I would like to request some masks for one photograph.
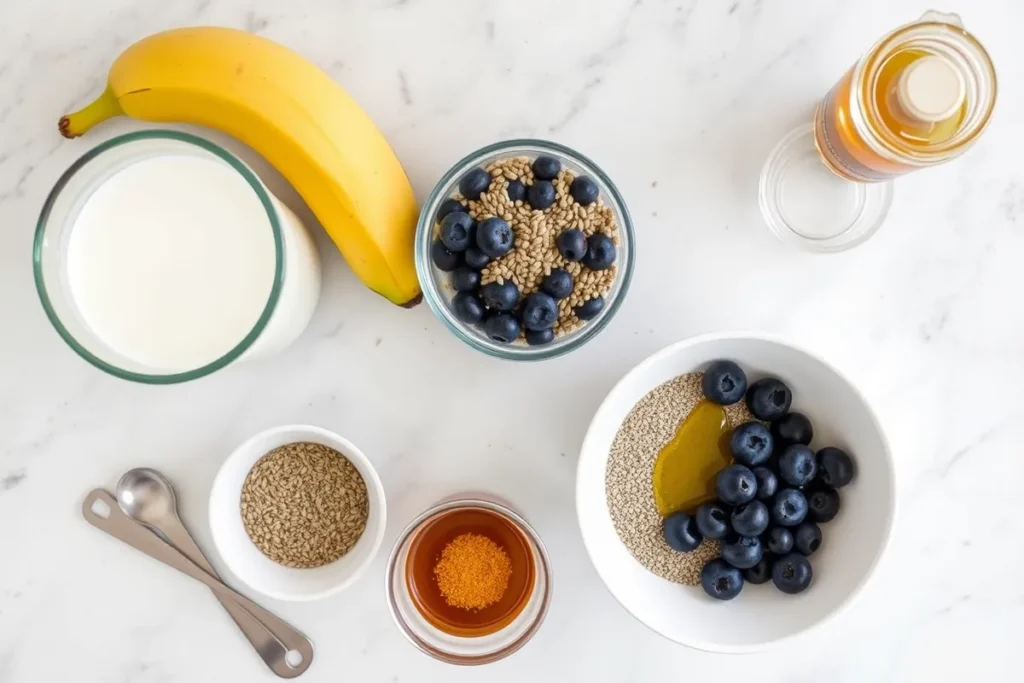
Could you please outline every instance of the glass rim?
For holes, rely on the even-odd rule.
[[[245,353],[264,331],[279,301],[284,279],[284,245],[280,221],[268,191],[253,171],[235,155],[215,143],[193,134],[167,129],[150,129],[119,135],[96,146],[81,156],[62,174],[48,194],[37,221],[33,242],[33,276],[37,293],[47,318],[63,340],[75,353],[98,369],[118,378],[145,384],[163,385],[185,382],[203,377],[223,368]],[[50,299],[42,266],[44,243],[51,212],[58,198],[73,176],[94,159],[115,148],[142,140],[173,140],[195,146],[218,157],[239,173],[255,192],[267,215],[274,241],[275,255],[275,273],[266,305],[250,332],[237,344],[222,356],[198,368],[186,371],[164,374],[149,374],[126,370],[104,360],[87,350],[63,324]]]
[[[607,174],[594,162],[586,156],[568,147],[552,141],[533,138],[516,138],[491,143],[461,158],[439,179],[424,202],[417,223],[415,256],[418,279],[428,307],[453,335],[474,349],[496,358],[514,361],[540,361],[558,357],[579,348],[602,332],[622,305],[629,290],[635,263],[636,254],[633,222],[625,202],[618,189]],[[440,204],[447,196],[443,193],[467,167],[476,164],[478,160],[489,155],[514,150],[518,148],[530,148],[558,154],[589,168],[609,192],[611,203],[621,217],[623,238],[627,245],[625,261],[619,266],[617,278],[620,282],[615,297],[599,317],[571,333],[565,343],[534,347],[515,344],[502,345],[487,343],[464,330],[465,325],[457,320],[444,302],[445,298],[433,277],[432,266],[428,253],[434,216]]]

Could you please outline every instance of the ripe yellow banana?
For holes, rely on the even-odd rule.
[[[398,158],[367,114],[323,71],[293,51],[264,38],[238,30],[216,27],[174,29],[147,37],[125,50],[110,68],[107,90],[92,104],[59,120],[62,135],[76,138],[100,122],[120,114],[155,122],[183,122],[208,126],[230,134],[257,150],[291,182],[323,225],[355,273],[367,286],[399,305],[412,306],[421,299],[414,263],[414,236],[418,213],[413,191]]]

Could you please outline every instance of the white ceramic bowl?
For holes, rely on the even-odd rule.
[[[585,546],[602,580],[622,606],[645,625],[673,641],[702,650],[724,653],[743,653],[764,650],[821,625],[850,604],[872,575],[889,541],[896,509],[894,468],[890,448],[876,416],[853,384],[822,359],[772,336],[752,333],[726,333],[698,336],[667,347],[631,370],[611,391],[598,410],[585,436],[577,472],[577,512]],[[822,525],[824,539],[820,550],[811,557],[815,577],[810,588],[798,596],[783,595],[770,584],[759,586],[746,584],[738,597],[725,603],[708,598],[700,587],[684,587],[659,578],[642,567],[621,542],[613,526],[605,495],[605,470],[610,447],[621,424],[634,405],[649,391],[680,374],[702,370],[717,358],[738,361],[751,382],[770,374],[788,383],[794,394],[793,410],[805,413],[814,425],[814,449],[831,444],[846,449],[856,461],[857,473],[854,482],[841,490],[841,512],[832,522]]]
[[[385,494],[379,477],[368,458],[351,443],[330,431],[314,426],[291,425],[272,428],[253,436],[228,456],[215,478],[210,496],[209,517],[213,540],[221,557],[232,573],[254,590],[277,600],[304,601],[322,598],[337,592],[352,584],[366,569],[378,551],[383,538],[386,520]],[[252,543],[245,530],[240,513],[240,495],[245,478],[258,459],[275,448],[293,442],[310,442],[322,444],[343,454],[357,469],[366,483],[369,501],[369,515],[364,533],[353,547],[338,560],[318,568],[289,568],[273,562]]]

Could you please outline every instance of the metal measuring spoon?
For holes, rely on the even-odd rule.
[[[116,496],[118,505],[124,513],[139,523],[163,536],[180,552],[213,577],[221,579],[183,524],[177,512],[176,499],[172,485],[162,474],[150,468],[136,468],[126,472],[117,483]],[[304,671],[311,662],[313,652],[312,643],[302,634],[281,620],[272,616],[273,626],[266,624],[230,597],[214,591],[215,595],[270,669],[280,676],[290,678]]]

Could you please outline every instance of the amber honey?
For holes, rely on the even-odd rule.
[[[418,612],[434,627],[448,634],[464,637],[479,637],[495,633],[512,623],[528,603],[533,591],[536,580],[535,560],[529,539],[514,521],[495,511],[477,507],[465,507],[444,512],[425,524],[411,541],[407,558],[405,577],[411,599]],[[435,574],[435,568],[446,546],[463,534],[477,534],[488,538],[504,551],[510,560],[512,571],[502,597],[492,605],[478,609],[466,609],[450,605],[441,592]]]
[[[715,498],[715,479],[718,472],[733,462],[728,442],[730,431],[730,422],[723,407],[703,399],[680,423],[674,436],[659,452],[654,468],[652,479],[655,503],[661,516],[666,516],[677,511],[691,512],[703,503]]]

